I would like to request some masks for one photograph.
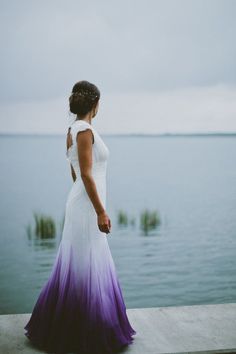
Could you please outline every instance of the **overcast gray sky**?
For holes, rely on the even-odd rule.
[[[97,85],[101,92],[100,109],[92,124],[102,133],[127,133],[236,131],[236,72],[235,68],[236,56],[236,0],[156,0],[82,1],[78,0],[56,1],[16,0],[14,1],[1,1],[0,27],[1,47],[0,65],[1,79],[0,132],[64,133],[71,116],[68,110],[68,97],[75,82],[81,80],[87,80]]]

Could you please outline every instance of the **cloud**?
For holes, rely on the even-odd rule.
[[[193,87],[181,89],[151,92],[117,93],[106,93],[101,96],[99,111],[97,115],[92,122],[95,128],[101,133],[109,133],[113,134],[118,133],[150,133],[183,132],[219,132],[232,131],[236,132],[236,86],[228,86],[220,84],[219,85],[202,87]],[[53,100],[49,100],[15,103],[5,103],[0,106],[1,128],[1,132],[59,134],[65,134],[68,125],[70,121],[74,116],[68,111],[68,97],[64,96]]]
[[[235,84],[236,78],[235,64],[236,56],[235,40],[236,26],[235,16],[236,2],[232,0],[194,0],[164,1],[150,0],[146,2],[133,0],[113,2],[107,0],[82,2],[78,0],[40,2],[24,0],[18,2],[3,2],[0,18],[1,54],[0,63],[1,85],[1,101],[17,101],[51,99],[66,95],[76,81],[86,79],[98,85],[103,92],[110,93],[154,92],[196,86],[200,87],[222,84]]]
[[[102,93],[100,110],[95,124],[104,132],[147,132],[223,130],[235,130],[235,97],[236,75],[235,67],[236,55],[235,37],[236,31],[235,11],[236,4],[235,0],[192,0],[166,1],[150,0],[146,2],[133,0],[114,2],[103,0],[97,2],[90,0],[83,2],[79,0],[39,2],[27,0],[16,2],[2,1],[0,17],[0,40],[2,51],[0,59],[1,86],[0,91],[0,113],[1,131],[36,132],[50,132],[61,133],[65,131],[68,122],[67,99],[74,83],[79,80],[87,80],[96,84]]]

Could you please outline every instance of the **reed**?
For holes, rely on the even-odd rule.
[[[155,210],[151,212],[150,210],[146,209],[142,212],[141,211],[140,220],[140,225],[141,229],[144,233],[146,236],[152,230],[157,228],[158,225],[159,227],[160,221],[160,217],[157,211]]]
[[[127,226],[128,224],[128,217],[126,213],[122,210],[119,210],[118,213],[118,225],[123,226]]]
[[[34,212],[33,214],[34,216],[35,225],[34,232],[37,237],[43,239],[54,238],[56,235],[56,224],[52,217],[42,214]]]

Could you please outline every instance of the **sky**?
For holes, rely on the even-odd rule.
[[[17,0],[1,1],[0,24],[0,37],[1,45],[0,68],[0,133],[29,133],[64,134],[74,115],[69,112],[68,99],[74,84],[81,80],[87,80],[97,85],[101,93],[99,110],[92,123],[99,132],[108,134],[125,133],[236,132],[236,72],[235,68],[236,56],[236,0],[156,0],[82,1],[78,0],[56,1]]]

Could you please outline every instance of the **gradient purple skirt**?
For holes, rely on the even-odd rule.
[[[62,240],[61,240],[50,277],[42,289],[32,312],[30,319],[24,328],[26,331],[25,335],[38,347],[48,352],[55,353],[103,354],[119,352],[125,346],[133,342],[132,336],[137,333],[130,324],[126,313],[126,309],[115,267],[108,243],[106,234],[99,231],[96,224],[96,216],[88,200],[88,207],[84,215],[81,210],[76,210],[76,198],[69,198],[67,208]]]

